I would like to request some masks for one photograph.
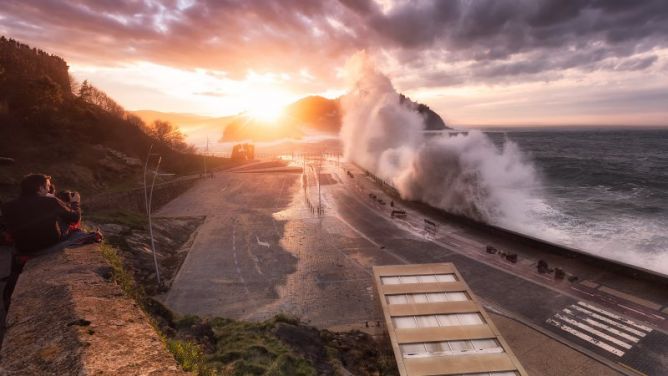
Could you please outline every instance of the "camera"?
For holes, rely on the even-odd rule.
[[[55,196],[64,202],[69,203],[71,203],[76,193],[72,191],[61,191]]]

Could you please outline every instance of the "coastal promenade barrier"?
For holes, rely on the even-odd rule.
[[[112,271],[101,253],[99,245],[93,244],[39,257],[28,262],[18,281],[7,317],[7,328],[0,353],[0,375],[92,375],[103,374],[126,375],[185,375],[164,345],[145,314],[132,299],[126,296],[118,285],[111,280]]]
[[[353,164],[369,177],[389,196],[397,200],[401,200],[404,206],[415,209],[426,214],[431,218],[439,218],[454,222],[463,224],[522,243],[573,259],[577,259],[584,263],[603,267],[608,270],[635,278],[666,284],[668,280],[667,276],[648,269],[615,260],[605,258],[571,247],[555,243],[477,220],[460,215],[454,214],[418,201],[404,201],[398,191],[391,182],[384,180],[358,165]]]

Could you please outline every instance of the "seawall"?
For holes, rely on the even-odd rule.
[[[174,375],[185,374],[168,351],[147,317],[134,300],[126,296],[118,285],[111,280],[111,268],[100,252],[100,247],[95,244],[71,249],[30,260],[26,265],[17,283],[6,318],[6,326],[0,353],[0,375],[68,375],[87,374],[132,375]],[[88,213],[110,209],[145,210],[143,188],[128,191],[104,193],[84,201],[84,212]],[[155,210],[183,193],[198,181],[198,176],[180,178],[154,186],[152,206]],[[10,272],[3,269],[2,274]]]
[[[0,354],[0,375],[40,375],[44,374],[65,375],[89,374],[128,375],[177,375],[184,374],[151,325],[149,319],[133,300],[125,295],[119,286],[111,280],[112,270],[101,253],[98,244],[77,247],[31,260],[27,263],[15,289],[7,318],[7,329]]]

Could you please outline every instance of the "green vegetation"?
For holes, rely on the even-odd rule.
[[[116,249],[104,241],[100,246],[100,250],[103,256],[112,268],[112,278],[121,288],[125,293],[127,295],[137,301],[143,309],[144,305],[143,303],[146,297],[143,290],[140,286],[137,286],[133,277],[125,268],[122,260]]]
[[[129,227],[130,229],[137,230],[146,230],[147,222],[146,214],[135,211],[124,209],[113,209],[111,210],[100,210],[86,215],[86,218],[96,223],[104,223],[117,224]]]
[[[316,370],[312,364],[282,341],[275,334],[277,326],[281,324],[295,326],[299,325],[298,319],[278,315],[272,319],[258,323],[246,322],[221,318],[213,319],[210,323],[216,338],[216,352],[207,356],[209,365],[221,373],[227,373],[231,375],[287,375],[304,376],[317,375]]]
[[[191,371],[198,375],[209,375],[214,373],[206,366],[203,353],[200,347],[194,342],[175,339],[167,339],[166,342],[167,349],[173,354],[178,363],[182,366],[185,371]]]
[[[341,374],[342,367],[356,375],[397,375],[390,349],[384,349],[369,336],[360,332],[335,333],[304,325],[298,318],[282,314],[262,322],[249,322],[223,318],[204,320],[196,316],[175,317],[171,311],[147,295],[142,287],[137,285],[132,275],[128,272],[118,251],[107,243],[102,243],[100,250],[111,267],[113,279],[129,297],[133,298],[151,319],[151,323],[177,361],[185,370],[200,375],[275,375],[308,376]]]
[[[24,174],[32,172],[43,172],[53,176],[58,188],[74,189],[84,193],[96,193],[117,186],[126,186],[140,181],[145,158],[151,145],[153,153],[162,156],[161,170],[181,175],[193,174],[202,170],[202,156],[194,154],[193,148],[186,144],[182,134],[175,125],[158,121],[148,126],[138,117],[127,112],[110,97],[87,81],[79,84],[69,75],[67,63],[61,58],[0,35],[0,153],[15,160],[14,164],[3,167],[0,171],[0,200],[15,195],[16,186]],[[229,163],[229,159],[208,157],[207,166],[213,168]]]
[[[123,260],[116,249],[105,242],[100,245],[101,253],[112,269],[112,278],[121,288],[125,294],[135,300],[139,306],[151,319],[151,324],[159,335],[168,350],[172,353],[179,364],[187,371],[192,371],[199,375],[207,376],[212,374],[206,365],[202,350],[198,344],[193,341],[183,340],[172,338],[167,338],[165,327],[171,324],[171,313],[155,301],[147,297],[143,289],[135,283],[133,276],[127,271],[123,264]]]

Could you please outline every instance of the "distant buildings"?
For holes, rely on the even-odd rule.
[[[233,146],[231,156],[231,160],[236,160],[247,161],[254,160],[255,156],[254,155],[254,144],[238,144]]]

